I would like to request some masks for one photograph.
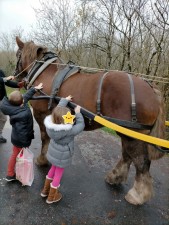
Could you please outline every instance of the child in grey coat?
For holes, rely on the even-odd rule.
[[[59,103],[54,109],[51,115],[47,116],[44,121],[44,122],[48,135],[51,139],[48,147],[47,158],[52,165],[46,177],[44,187],[41,193],[41,197],[48,197],[46,201],[49,204],[60,201],[62,196],[58,189],[60,185],[60,181],[62,177],[65,167],[71,165],[73,153],[74,153],[74,137],[81,132],[82,132],[85,126],[83,117],[80,111],[80,106],[75,107],[75,115],[71,115],[70,109],[66,107],[68,102],[72,100],[72,96],[70,96],[61,99]],[[74,124],[73,118],[76,118],[76,123]]]

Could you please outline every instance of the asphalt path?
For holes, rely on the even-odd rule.
[[[4,131],[4,135],[9,141],[5,144],[0,144],[0,225],[81,225],[144,225],[169,225],[169,157],[167,156],[157,161],[153,161],[151,167],[151,174],[153,178],[154,196],[149,202],[141,206],[134,206],[125,201],[124,197],[133,184],[135,173],[135,169],[131,165],[130,173],[126,184],[118,186],[111,186],[104,182],[104,178],[107,172],[115,165],[121,154],[121,147],[119,138],[106,133],[102,130],[98,130],[90,132],[83,132],[75,138],[75,152],[73,162],[71,166],[65,170],[61,184],[60,190],[63,195],[63,199],[58,203],[48,205],[40,195],[41,190],[43,186],[46,174],[51,166],[49,165],[45,167],[34,166],[35,178],[31,187],[27,186],[22,186],[20,182],[16,181],[7,183],[4,179],[6,175],[6,171],[8,159],[11,153],[11,145],[10,140],[11,128],[8,122]],[[35,156],[35,158],[39,155],[41,143],[38,125],[35,122],[35,138],[32,143],[31,149]]]

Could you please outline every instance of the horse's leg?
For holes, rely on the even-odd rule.
[[[135,181],[133,187],[129,191],[125,197],[126,200],[130,203],[136,205],[141,205],[146,202],[152,197],[153,193],[152,179],[149,172],[151,161],[149,160],[147,147],[147,143],[135,140],[134,140],[131,148],[127,150],[129,154],[131,157],[136,169],[136,174]]]
[[[127,179],[130,166],[130,165],[132,161],[131,157],[128,154],[126,150],[127,146],[125,140],[124,142],[122,138],[122,156],[121,158],[117,164],[112,170],[108,172],[105,178],[105,181],[110,184],[112,185],[115,184],[121,184],[121,183],[126,181]]]
[[[48,159],[47,161],[46,155],[48,148],[49,140],[50,140],[47,134],[46,129],[44,125],[44,119],[46,115],[45,113],[44,115],[38,112],[37,113],[34,109],[34,116],[39,126],[40,130],[42,145],[41,152],[39,156],[38,156],[36,160],[36,164],[41,166],[49,164],[48,163]]]

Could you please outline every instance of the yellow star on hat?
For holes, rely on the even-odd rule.
[[[62,116],[64,120],[64,124],[73,124],[74,123],[73,120],[75,117],[75,115],[73,115],[69,112],[67,112],[67,114]]]

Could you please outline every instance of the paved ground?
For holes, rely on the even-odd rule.
[[[10,138],[11,129],[8,123],[5,128],[4,136],[8,139],[8,143],[0,145],[0,225],[52,225],[105,225],[103,224],[114,225],[169,225],[169,156],[152,163],[151,170],[151,174],[153,178],[154,192],[154,198],[143,206],[133,206],[129,204],[124,200],[124,196],[131,187],[133,183],[133,179],[135,171],[132,166],[127,184],[122,185],[119,187],[112,187],[105,183],[104,178],[105,174],[115,164],[119,157],[120,153],[120,143],[118,139],[100,130],[93,132],[84,132],[76,138],[75,152],[73,164],[70,168],[66,169],[62,180],[61,191],[63,195],[63,199],[57,204],[47,205],[40,195],[44,180],[49,167],[39,167],[35,165],[35,179],[32,187],[24,187],[18,182],[8,183],[3,179],[6,175],[6,168],[11,149]],[[35,124],[36,138],[33,142],[31,148],[36,157],[39,153],[40,145],[39,127]]]

